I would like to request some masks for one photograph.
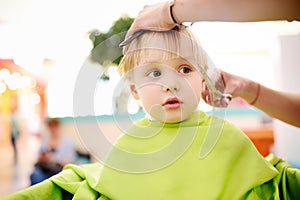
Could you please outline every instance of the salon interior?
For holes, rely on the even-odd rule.
[[[94,154],[101,145],[97,145],[98,140],[94,138],[101,132],[109,142],[113,143],[120,134],[123,121],[129,120],[134,121],[145,114],[138,104],[128,93],[128,88],[124,88],[115,65],[104,69],[100,64],[92,62],[89,57],[93,44],[87,34],[92,30],[107,31],[115,20],[124,14],[135,17],[145,1],[121,1],[113,0],[105,7],[97,6],[100,1],[93,0],[73,2],[68,0],[64,1],[47,1],[43,3],[34,0],[14,1],[0,1],[0,197],[12,193],[29,186],[29,176],[33,169],[38,156],[41,141],[47,131],[45,121],[50,118],[58,118],[61,123],[61,132],[69,137],[74,143],[76,150],[80,154],[89,156],[89,162],[97,161]],[[246,23],[228,22],[202,22],[194,23],[191,28],[199,38],[202,45],[207,52],[215,67],[231,73],[251,79],[273,89],[289,92],[300,93],[300,82],[299,78],[300,70],[300,22],[274,21],[269,22],[250,22]],[[234,98],[227,108],[216,109],[202,101],[198,107],[206,112],[218,115],[234,124],[245,132],[263,156],[273,153],[287,160],[292,166],[300,168],[300,129],[275,119],[239,98]],[[11,139],[11,117],[16,109],[19,134],[16,140],[17,156],[15,155]],[[97,81],[92,85],[82,82],[81,75],[86,68],[91,69]],[[93,98],[82,102],[80,96],[82,90],[88,90],[90,85]],[[126,120],[119,113],[126,113]],[[101,78],[104,72],[108,79]]]

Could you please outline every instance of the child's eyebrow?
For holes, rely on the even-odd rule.
[[[150,62],[152,63],[147,63],[139,66],[140,69],[145,70],[149,70],[155,68],[159,68],[164,65],[161,64],[156,62]]]

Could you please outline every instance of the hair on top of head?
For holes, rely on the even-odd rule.
[[[175,58],[182,58],[186,60],[192,64],[196,67],[202,67],[205,71],[207,67],[207,57],[206,53],[202,48],[199,41],[195,35],[186,27],[182,28],[178,28],[167,31],[147,31],[142,35],[135,39],[128,45],[127,50],[118,67],[119,73],[123,75],[125,74],[135,67],[145,64],[153,58],[154,53],[156,58],[164,60]]]

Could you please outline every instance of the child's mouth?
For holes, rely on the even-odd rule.
[[[173,109],[178,108],[180,107],[182,102],[181,102],[176,98],[170,98],[168,99],[167,99],[163,105],[164,109],[165,108]]]

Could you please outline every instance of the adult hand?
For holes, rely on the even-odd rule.
[[[130,36],[135,32],[141,29],[156,31],[163,31],[170,30],[174,28],[175,24],[172,19],[170,13],[170,3],[168,2],[162,2],[164,3],[159,3],[151,5],[147,5],[141,10],[131,26],[126,35],[126,39]]]
[[[219,70],[224,83],[224,89],[223,93],[230,94],[231,94],[233,98],[236,97],[240,97],[244,99],[248,102],[252,102],[255,97],[256,93],[254,91],[253,93],[253,88],[257,89],[256,88],[257,83],[254,82],[248,79],[235,75],[226,72],[221,70]],[[205,82],[203,80],[202,91],[202,97],[205,102],[209,104],[211,98],[209,90]]]

